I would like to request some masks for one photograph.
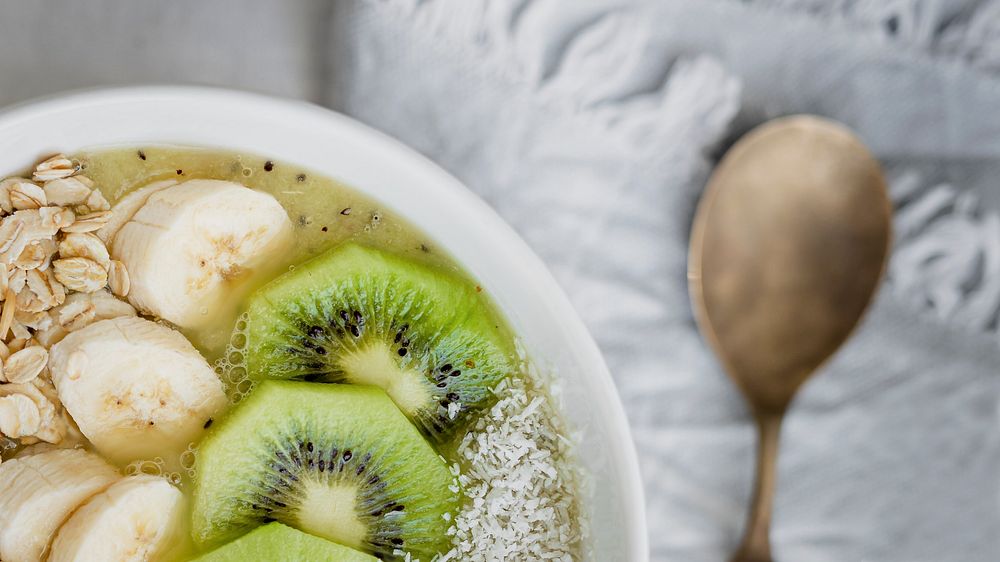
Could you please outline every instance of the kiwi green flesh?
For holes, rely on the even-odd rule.
[[[264,381],[223,420],[214,426],[199,445],[193,494],[192,535],[197,545],[208,548],[229,541],[273,519],[314,535],[394,561],[394,552],[405,551],[426,560],[449,549],[447,514],[454,515],[459,502],[453,477],[443,460],[379,387],[352,385],[336,385],[289,381]]]
[[[376,385],[382,387],[420,430],[435,442],[443,442],[470,423],[476,414],[495,400],[491,390],[514,369],[512,341],[495,323],[475,285],[451,273],[363,246],[344,244],[298,267],[261,288],[252,298],[248,310],[248,369],[253,379],[271,378]]]
[[[194,560],[193,562],[244,562],[254,560],[297,562],[378,562],[376,558],[358,551],[302,532],[277,522],[273,522],[258,528],[232,542],[225,545]]]

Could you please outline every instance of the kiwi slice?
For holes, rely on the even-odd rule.
[[[238,539],[194,560],[193,562],[245,562],[251,560],[280,560],[290,562],[377,562],[376,558],[358,551],[302,532],[277,522],[273,522],[258,528]]]
[[[422,432],[436,442],[445,441],[493,401],[492,388],[514,370],[512,341],[492,318],[476,285],[451,273],[383,252],[350,243],[336,247],[278,278],[256,292],[248,306],[248,369],[252,378],[293,378],[321,382],[367,384],[382,387],[400,408]]]
[[[233,539],[266,522],[276,520],[306,532],[393,561],[395,552],[406,551],[425,561],[449,549],[448,517],[456,511],[459,501],[455,481],[443,460],[379,387],[338,385],[287,381],[264,381],[204,438],[198,449],[193,497],[192,534],[198,546],[214,546]]]

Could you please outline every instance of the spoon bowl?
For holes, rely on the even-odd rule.
[[[768,538],[778,438],[782,417],[803,382],[842,345],[859,322],[877,288],[883,272],[891,238],[891,206],[879,164],[863,144],[843,125],[813,116],[795,116],[771,121],[750,132],[732,147],[713,173],[697,212],[692,233],[688,275],[694,311],[702,333],[750,404],[759,432],[756,490],[744,538],[733,562],[769,562],[771,558]]]

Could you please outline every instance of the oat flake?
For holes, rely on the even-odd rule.
[[[48,352],[40,346],[30,346],[22,349],[11,355],[4,364],[4,369],[5,375],[8,381],[14,383],[26,383],[35,379],[46,365],[48,358]]]
[[[38,408],[34,401],[22,394],[13,394],[8,396],[0,397],[0,434],[13,438],[17,438],[35,434],[40,428],[41,416]]]

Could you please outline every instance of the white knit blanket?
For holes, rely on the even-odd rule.
[[[977,209],[978,194],[993,188],[1000,163],[1000,82],[988,72],[1000,62],[1000,28],[996,3],[946,11],[944,2],[664,2],[648,5],[558,1],[406,0],[345,6],[339,10],[334,35],[334,105],[399,137],[455,173],[494,206],[548,262],[605,352],[631,420],[645,478],[653,559],[714,562],[726,559],[739,537],[751,484],[753,432],[745,406],[695,331],[685,285],[686,246],[693,209],[720,143],[769,116],[805,111],[836,117],[856,128],[886,164],[896,202],[896,245],[886,286],[861,331],[804,389],[785,425],[773,535],[776,558],[783,561],[996,561],[1000,555],[1000,435],[997,418],[1000,354],[995,335],[1000,298],[1000,224],[996,212]]]

